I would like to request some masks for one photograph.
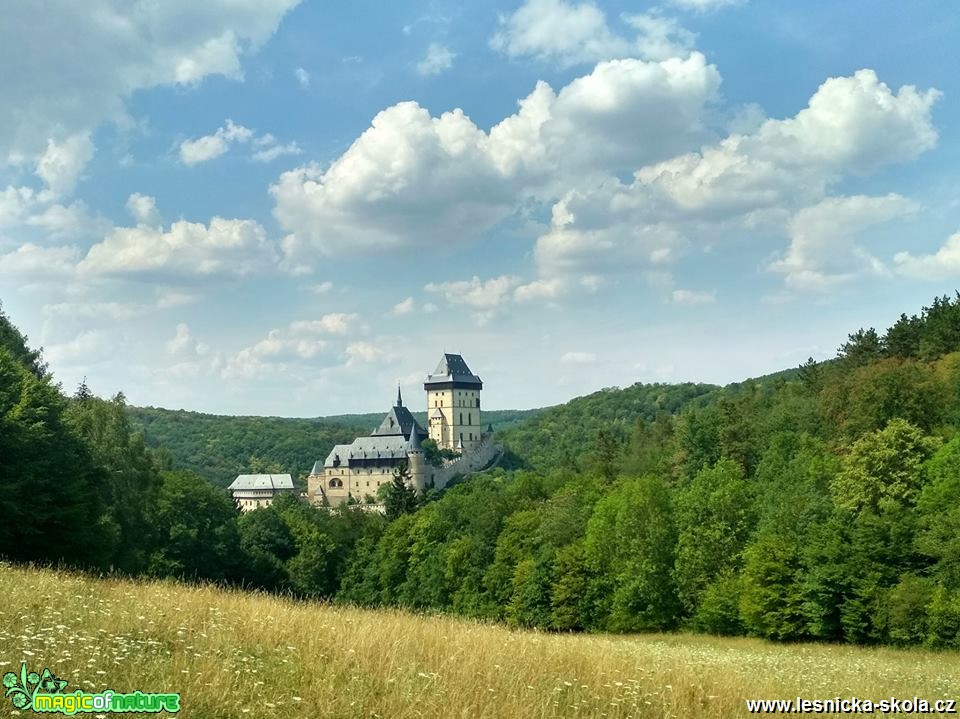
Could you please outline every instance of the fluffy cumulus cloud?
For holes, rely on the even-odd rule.
[[[470,280],[439,283],[429,283],[424,288],[429,292],[441,294],[449,304],[461,304],[480,309],[496,308],[511,299],[513,289],[518,285],[518,278],[507,276],[502,276],[484,281],[475,276]]]
[[[512,14],[502,17],[500,30],[489,40],[492,48],[510,57],[532,57],[544,62],[566,66],[597,62],[613,58],[636,57],[655,60],[684,55],[692,48],[695,39],[694,35],[679,25],[676,20],[655,12],[625,16],[624,20],[636,34],[635,39],[629,39],[611,29],[603,11],[591,2],[573,3],[562,0],[528,0]]]
[[[37,162],[35,174],[44,181],[50,194],[55,197],[71,194],[83,170],[94,155],[94,146],[87,134],[82,133],[71,136],[59,143],[49,138],[46,149]]]
[[[884,165],[908,161],[934,146],[938,138],[930,114],[939,92],[906,86],[895,93],[870,70],[861,70],[852,76],[828,79],[811,97],[808,106],[789,119],[766,119],[754,133],[731,135],[700,150],[638,168],[629,184],[615,178],[565,194],[554,206],[550,228],[536,242],[537,263],[543,276],[610,266],[617,262],[632,267],[646,259],[647,264],[667,263],[683,252],[691,236],[715,235],[718,230],[747,229],[759,225],[785,229],[794,212],[827,199],[829,191],[842,177],[869,173]],[[774,268],[785,272],[798,289],[842,272],[814,268],[808,248],[818,245],[808,232]],[[863,222],[872,211],[882,218],[905,211],[903,199],[883,198],[873,202],[857,199],[826,204],[820,210],[860,208]],[[855,247],[846,247],[843,263],[866,259]],[[805,215],[789,227],[791,234],[802,231]]]
[[[0,113],[0,164],[42,155],[50,137],[59,143],[70,137],[88,133],[106,119],[127,122],[125,100],[138,89],[170,84],[191,85],[212,74],[242,79],[242,57],[264,43],[273,34],[284,14],[300,0],[212,0],[200,3],[177,0],[156,4],[132,4],[123,0],[91,0],[81,3],[58,0],[52,3],[14,3],[4,9],[4,21],[0,25],[0,65],[7,70],[0,75],[0,90],[5,106],[17,111]]]
[[[24,243],[14,250],[5,254],[0,254],[0,275],[23,279],[31,277],[68,276],[74,272],[81,254],[78,248],[69,246],[59,247],[45,247],[30,243]]]
[[[686,58],[656,62],[633,59],[604,62],[557,93],[542,82],[520,103],[519,111],[484,133],[460,109],[434,117],[414,102],[404,102],[382,111],[350,148],[326,169],[312,163],[283,174],[272,187],[277,221],[290,233],[284,242],[286,253],[329,255],[408,245],[470,240],[510,216],[525,199],[555,197],[557,188],[586,175],[602,177],[607,173],[661,160],[699,144],[705,136],[703,109],[714,97],[720,82],[719,73],[697,52]]]
[[[275,265],[276,259],[275,249],[262,226],[255,221],[215,217],[207,224],[184,221],[176,221],[166,229],[140,224],[135,227],[116,227],[100,242],[92,246],[79,266],[80,271],[92,274],[143,274],[183,276],[244,275]]]
[[[128,211],[135,221],[139,224],[149,225],[154,226],[160,224],[160,217],[156,206],[156,202],[153,197],[137,193],[132,193],[128,198],[126,205]]]
[[[249,143],[254,147],[250,158],[258,162],[271,162],[279,157],[302,154],[297,142],[283,144],[273,135],[269,133],[259,136],[252,130],[227,119],[224,125],[209,135],[183,141],[179,147],[180,160],[183,164],[194,165],[212,160],[226,153],[233,145]]]
[[[948,279],[954,279],[960,277],[960,231],[950,236],[943,245],[935,253],[917,256],[905,251],[897,253],[894,257],[894,265],[897,272],[906,276],[933,281]]]
[[[769,265],[771,270],[784,273],[788,287],[800,290],[822,291],[853,278],[860,274],[883,272],[883,265],[869,251],[856,241],[862,232],[876,225],[913,211],[915,204],[897,194],[878,197],[858,196],[827,198],[813,206],[801,209],[789,221],[790,246],[785,256]]]
[[[225,362],[222,371],[224,377],[250,378],[269,372],[285,371],[297,365],[330,365],[336,357],[336,347],[330,343],[337,336],[342,336],[352,329],[357,319],[357,315],[346,313],[331,313],[312,320],[297,320],[282,328],[270,330],[266,337],[239,351]],[[364,354],[359,350],[349,348],[357,342],[350,342],[343,351],[349,359]]]
[[[296,333],[319,334],[345,334],[351,329],[351,325],[357,318],[356,314],[342,313],[329,313],[316,320],[301,320],[293,322],[290,326],[291,330]]]
[[[431,43],[428,47],[425,56],[417,63],[417,70],[420,75],[427,76],[433,76],[438,75],[450,69],[456,56],[448,47],[438,43]]]
[[[214,159],[225,153],[232,144],[248,142],[253,136],[253,131],[228,119],[227,119],[224,126],[216,130],[213,134],[183,141],[179,149],[180,161],[187,165],[194,165]]]

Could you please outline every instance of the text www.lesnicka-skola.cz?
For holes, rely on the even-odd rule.
[[[747,699],[746,706],[748,713],[755,714],[822,714],[826,713],[843,714],[957,714],[957,700],[947,699],[928,700],[916,697],[904,699],[892,697],[879,700],[862,699],[854,697],[846,698],[836,697],[828,699],[797,699],[773,700]]]

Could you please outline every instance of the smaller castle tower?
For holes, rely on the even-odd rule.
[[[419,434],[415,429],[410,434],[406,448],[408,467],[412,485],[420,492],[425,491],[427,482],[427,470],[424,452],[423,451]]]

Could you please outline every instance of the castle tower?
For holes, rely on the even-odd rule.
[[[408,469],[413,486],[420,492],[424,492],[427,484],[426,471],[426,463],[420,440],[419,434],[414,427],[410,434],[406,449],[408,464]]]
[[[461,452],[470,452],[480,443],[482,434],[480,393],[482,389],[482,379],[472,373],[462,357],[457,354],[444,354],[435,371],[427,377],[424,387],[427,393],[428,435],[439,447]]]

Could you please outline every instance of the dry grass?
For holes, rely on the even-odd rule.
[[[758,641],[681,635],[611,636],[551,635],[517,631],[450,618],[418,616],[396,611],[368,611],[289,601],[263,595],[160,583],[101,580],[63,572],[0,566],[0,671],[8,671],[26,660],[31,668],[47,667],[70,682],[68,689],[181,692],[184,717],[597,717],[732,717],[745,715],[744,698],[907,697],[960,697],[960,657],[953,654],[809,645],[774,645]]]

